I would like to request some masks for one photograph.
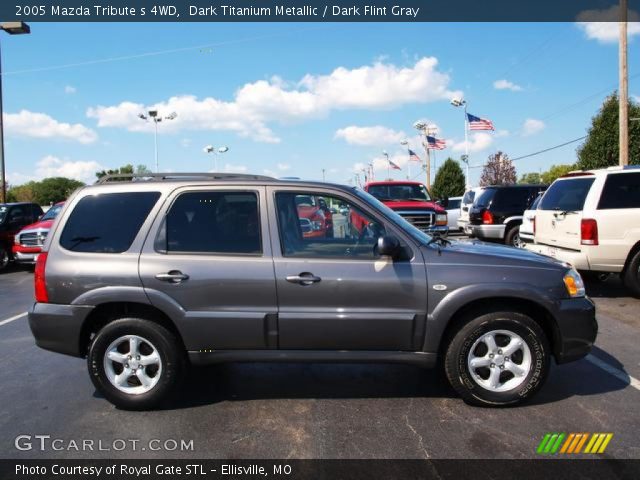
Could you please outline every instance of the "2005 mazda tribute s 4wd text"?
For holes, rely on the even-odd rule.
[[[52,227],[35,267],[35,301],[28,320],[39,347],[87,359],[90,376],[97,390],[120,409],[149,409],[161,404],[175,391],[188,365],[236,361],[406,362],[428,367],[442,365],[453,388],[469,403],[491,406],[515,404],[532,397],[543,385],[553,357],[558,364],[580,359],[589,352],[597,334],[594,305],[586,295],[580,275],[567,264],[533,253],[499,245],[451,241],[424,233],[364,191],[347,186],[235,174],[149,174],[138,181],[108,177],[71,195]],[[301,216],[298,197],[315,198],[332,212],[332,228],[320,237],[303,234],[309,220]],[[367,221],[360,231],[348,225],[353,216]]]

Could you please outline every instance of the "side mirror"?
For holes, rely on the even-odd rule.
[[[400,250],[400,243],[398,239],[394,236],[390,235],[385,235],[378,238],[377,246],[379,255],[384,256],[389,256],[393,258],[399,254]]]
[[[439,200],[438,202],[444,209],[448,209],[447,208],[449,204],[449,198],[445,196],[445,197]]]

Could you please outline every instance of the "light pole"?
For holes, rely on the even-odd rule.
[[[390,172],[390,168],[389,155],[384,149],[382,152],[382,154],[386,157],[387,163],[388,175],[387,179],[390,180],[391,180]]]
[[[411,158],[409,158],[409,160],[407,164],[407,180],[410,180],[411,176],[410,174],[410,170]],[[400,144],[408,148],[409,144],[408,140],[405,139],[400,142]]]
[[[158,152],[157,136],[158,132],[158,124],[164,120],[173,120],[177,117],[177,113],[173,112],[168,115],[163,117],[159,114],[157,110],[149,110],[147,115],[141,113],[137,116],[144,121],[152,120],[154,124],[154,143],[155,161],[156,173],[159,173]]]
[[[629,132],[628,109],[628,74],[627,51],[627,0],[620,0],[619,45],[619,81],[620,85],[619,100],[619,166],[625,166],[629,164],[629,140],[628,136]]]
[[[462,99],[452,99],[450,103],[455,107],[463,107],[464,115],[464,127],[465,149],[465,153],[461,160],[466,164],[466,189],[470,188],[469,171],[469,156],[468,133],[468,125],[467,108],[467,104],[466,100]]]
[[[431,174],[431,161],[428,142],[427,135],[428,137],[430,133],[429,124],[426,122],[418,121],[413,124],[414,128],[423,133],[425,137],[423,143],[425,149],[426,161],[426,186],[429,191],[431,186],[430,182]]]
[[[2,196],[0,203],[6,203],[6,179],[5,168],[4,147],[3,124],[2,86],[2,79],[1,58],[0,61],[0,163],[1,177],[0,181],[2,185],[1,190]],[[23,22],[4,22],[0,24],[0,29],[11,35],[20,34],[30,34],[30,29],[29,25]]]
[[[216,148],[211,145],[206,145],[208,146],[204,147],[203,152],[209,154],[213,154],[214,158],[214,171],[217,172],[218,170],[218,155],[221,154],[225,153],[230,149],[226,146],[224,146],[217,148]]]

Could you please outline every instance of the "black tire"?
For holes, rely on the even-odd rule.
[[[520,313],[506,311],[485,314],[473,319],[464,325],[453,337],[447,348],[445,356],[445,373],[451,385],[466,403],[481,406],[502,406],[519,404],[531,398],[541,387],[546,379],[550,364],[550,350],[549,343],[541,327],[531,318]],[[530,352],[531,360],[531,368],[518,385],[505,391],[494,391],[484,387],[475,379],[468,365],[469,354],[474,344],[486,334],[498,330],[513,332],[524,341]],[[506,378],[514,375],[505,371]],[[513,362],[518,363],[514,353]],[[475,349],[482,348],[477,345]],[[503,374],[499,373],[501,379]]]
[[[126,410],[150,410],[170,399],[182,379],[186,363],[184,349],[175,335],[161,325],[148,320],[137,318],[122,318],[109,323],[99,331],[91,343],[87,359],[88,368],[91,379],[97,390],[108,400],[118,408]],[[120,390],[110,381],[105,370],[104,356],[111,343],[126,335],[136,335],[150,342],[156,349],[161,361],[160,377],[154,387],[149,391],[137,394],[127,393]]]
[[[519,236],[520,224],[512,227],[508,230],[506,234],[504,244],[518,248],[523,248],[519,246],[520,239],[519,241]]]
[[[2,271],[6,269],[9,265],[11,260],[11,255],[6,247],[2,245],[0,245],[0,271]]]
[[[628,290],[632,293],[633,296],[640,298],[640,251],[638,251],[630,260],[628,265],[623,276],[623,281]]]

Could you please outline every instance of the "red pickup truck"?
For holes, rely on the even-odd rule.
[[[445,209],[433,200],[424,184],[412,181],[376,181],[365,184],[364,190],[379,200],[404,218],[420,230],[430,234],[436,233],[442,235],[448,234],[447,213]]]
[[[64,202],[59,202],[51,207],[38,221],[22,228],[15,236],[14,242],[12,250],[14,259],[17,263],[26,264],[33,264],[38,254],[41,252],[43,244],[50,229],[56,217],[62,209]]]

